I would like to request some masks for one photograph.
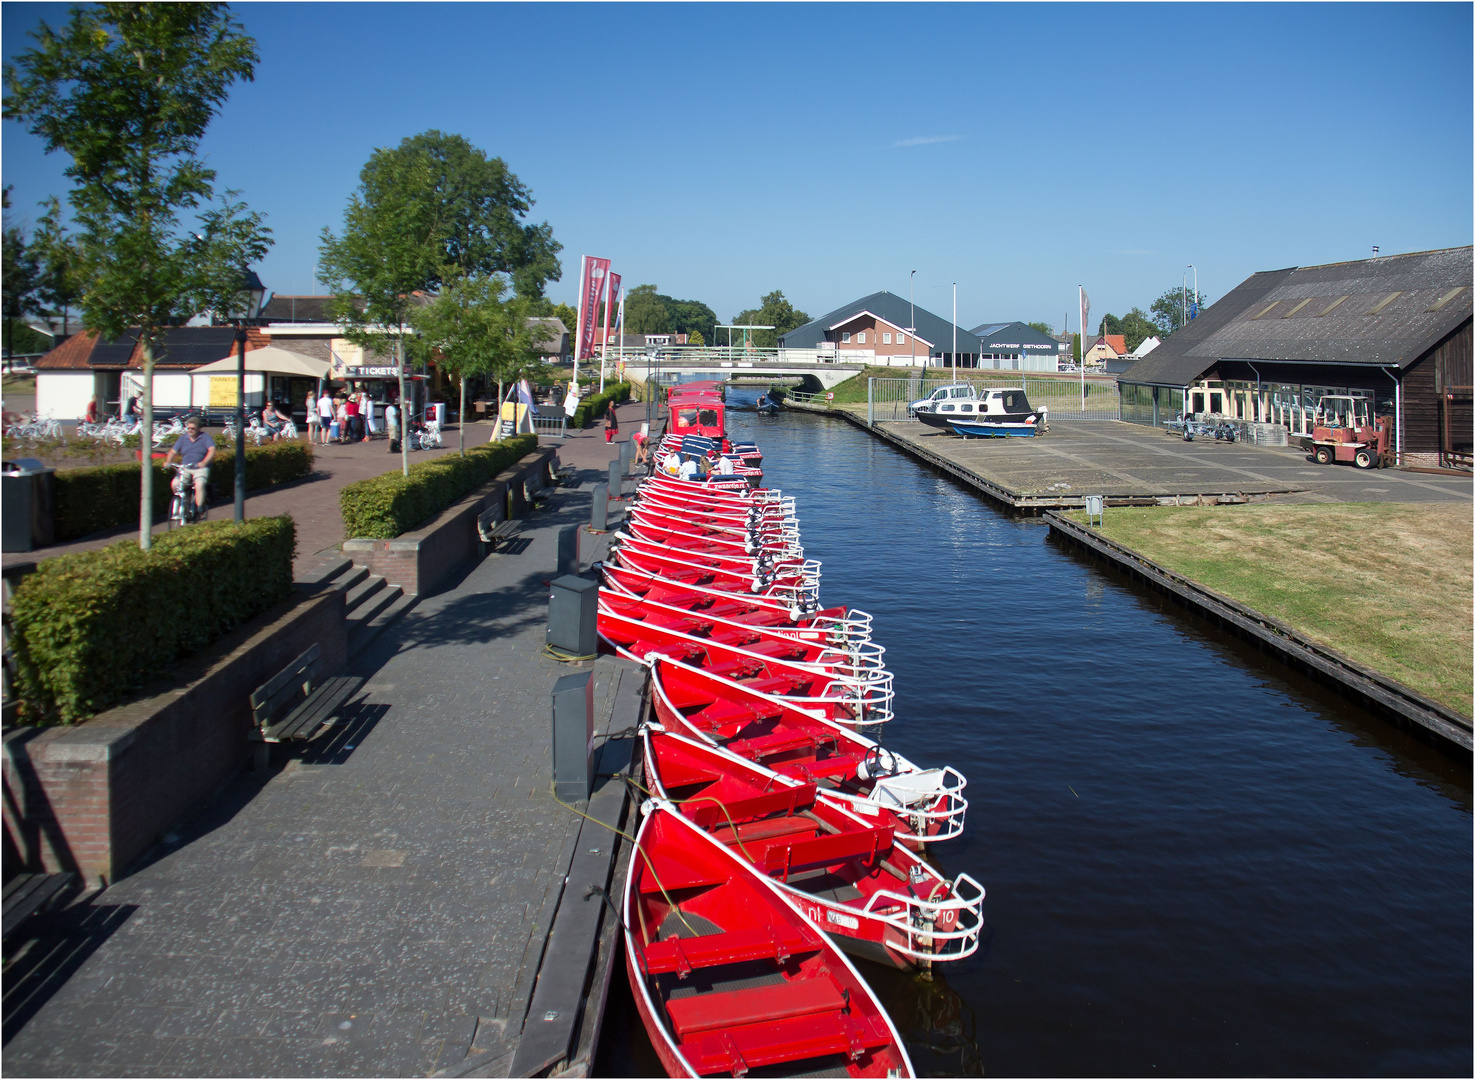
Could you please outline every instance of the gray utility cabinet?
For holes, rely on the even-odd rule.
[[[54,540],[55,471],[35,459],[26,458],[13,462],[6,462],[0,472],[0,521],[0,548],[7,552],[25,552],[52,544]]]

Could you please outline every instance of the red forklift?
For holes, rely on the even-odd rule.
[[[1318,401],[1312,435],[1307,448],[1319,464],[1350,463],[1361,470],[1393,465],[1392,436],[1392,416],[1372,417],[1372,401],[1348,396],[1325,396]]]

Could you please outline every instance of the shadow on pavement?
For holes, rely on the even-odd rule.
[[[26,933],[13,935],[14,946],[7,942],[3,974],[3,1043],[8,1043],[100,946],[137,911],[137,905],[95,905],[89,900],[63,910],[33,917],[26,925]]]
[[[311,742],[299,756],[304,765],[341,765],[347,762],[357,748],[390,710],[390,705],[359,702],[344,707],[337,721]]]

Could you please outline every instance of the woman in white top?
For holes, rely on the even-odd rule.
[[[334,417],[334,410],[332,398],[325,390],[318,398],[318,413],[320,420],[319,426],[321,442],[325,445],[329,442],[329,429]]]
[[[374,405],[367,390],[363,390],[360,396],[360,415],[364,417],[366,436],[364,441],[368,441],[376,432],[374,412]]]
[[[315,443],[317,439],[317,431],[320,419],[317,409],[316,393],[310,389],[307,394],[305,401],[305,418],[308,431],[308,443]]]

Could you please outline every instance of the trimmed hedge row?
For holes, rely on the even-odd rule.
[[[58,471],[55,476],[55,540],[70,540],[121,525],[137,525],[141,466],[135,462]],[[306,442],[286,442],[246,449],[247,491],[255,490],[307,476],[312,472],[313,450]],[[235,462],[234,449],[218,449],[209,474],[218,494],[227,500],[234,497]],[[171,470],[154,462],[154,520],[160,520],[169,512]]]
[[[622,382],[607,386],[604,393],[592,395],[581,401],[570,421],[570,426],[577,429],[584,427],[594,420],[602,418],[610,402],[623,403],[629,400],[631,389],[630,383]]]
[[[198,651],[290,595],[296,526],[287,515],[244,522],[206,522],[157,536],[149,553],[129,539],[103,549],[46,559],[19,586],[12,601],[13,641],[25,722],[35,724],[76,723],[120,701],[176,660]]]
[[[450,454],[411,466],[408,477],[397,470],[346,485],[340,492],[340,510],[347,538],[391,539],[415,528],[538,447],[536,434],[526,434],[468,449],[465,455]]]

